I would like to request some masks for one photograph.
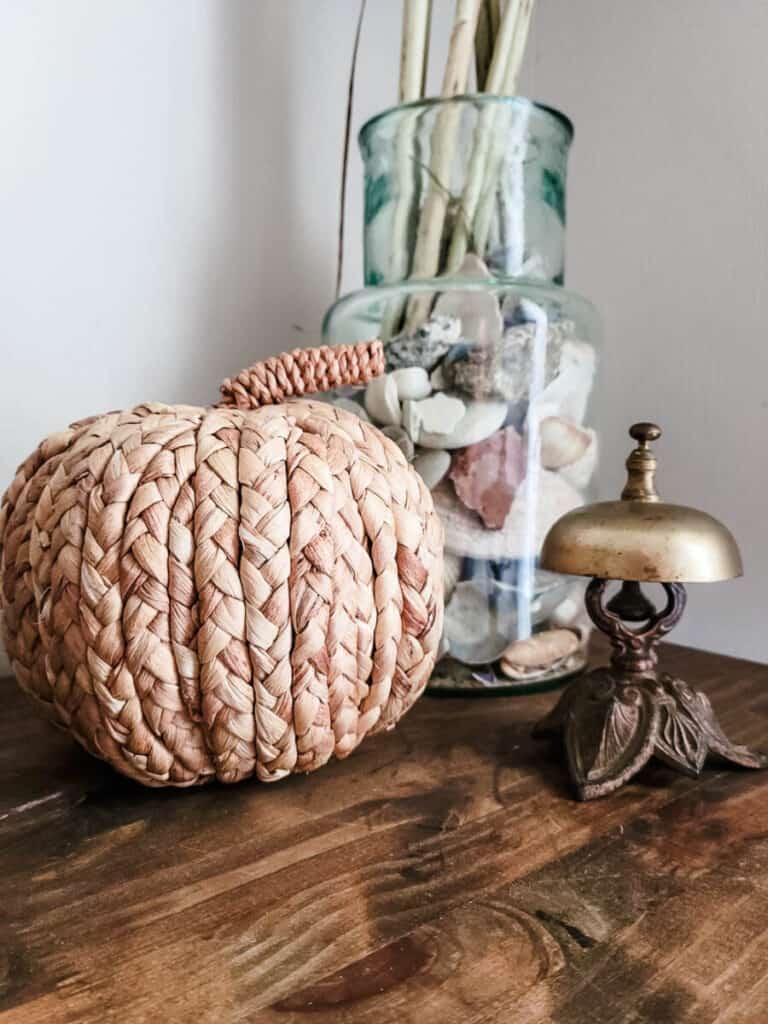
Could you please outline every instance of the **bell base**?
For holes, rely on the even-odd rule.
[[[745,768],[768,768],[768,756],[730,741],[720,726],[707,696],[673,675],[655,671],[639,674],[622,672],[608,667],[596,669],[570,684],[554,708],[534,729],[534,737],[563,739],[570,776],[579,799],[585,801],[608,795],[635,776],[653,756],[687,776],[698,777],[709,753]]]

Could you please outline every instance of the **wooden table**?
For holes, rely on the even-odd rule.
[[[491,700],[423,699],[393,733],[370,740],[356,755],[313,775],[270,785],[209,786],[195,791],[149,791],[123,780],[34,717],[9,680],[2,686],[0,823],[1,863],[0,998],[1,1022],[182,1022],[186,1024],[398,1022],[429,1024],[668,1022],[768,1023],[768,774],[710,768],[695,782],[655,767],[616,795],[587,805],[570,800],[563,765],[529,735],[532,722],[550,706],[555,695]],[[711,693],[734,739],[768,745],[768,667],[668,646],[665,665]]]

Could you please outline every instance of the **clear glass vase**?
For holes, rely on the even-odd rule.
[[[558,517],[591,498],[599,446],[591,420],[600,322],[592,304],[564,288],[566,163],[573,132],[569,121],[558,112],[516,97],[471,96],[414,103],[386,111],[366,123],[359,136],[365,171],[365,288],[340,299],[327,313],[323,329],[327,344],[383,338],[388,374],[362,388],[332,398],[373,421],[400,446],[430,488],[445,529],[445,654],[429,687],[490,693],[541,688],[584,667],[588,633],[579,581],[540,570],[537,559],[545,532]]]

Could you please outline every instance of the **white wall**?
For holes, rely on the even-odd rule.
[[[347,74],[357,3],[342,0],[0,0],[0,481],[8,481],[15,465],[45,433],[88,412],[155,398],[202,402],[214,398],[219,378],[265,354],[317,339],[322,313],[333,297],[338,180]],[[539,0],[525,81],[527,94],[565,109],[577,124],[570,185],[569,284],[594,298],[606,320],[604,490],[618,489],[629,421],[656,418],[664,427],[662,489],[667,497],[703,506],[729,522],[742,545],[748,576],[735,584],[692,589],[691,610],[677,637],[698,646],[768,660],[763,591],[768,575],[768,546],[764,538],[768,482],[763,444],[768,417],[766,320],[768,137],[763,116],[768,5],[753,0]],[[355,124],[393,101],[396,89],[400,5],[392,0],[369,0],[357,84]],[[352,153],[345,287],[360,282],[360,163]],[[451,0],[435,0],[437,48],[443,50]]]

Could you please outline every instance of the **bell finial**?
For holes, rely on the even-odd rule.
[[[629,435],[640,444],[633,450],[626,461],[628,476],[627,482],[621,495],[622,500],[633,501],[658,502],[660,499],[655,487],[655,473],[657,462],[654,454],[650,447],[650,443],[657,440],[662,434],[661,428],[653,423],[641,422],[630,426]]]

